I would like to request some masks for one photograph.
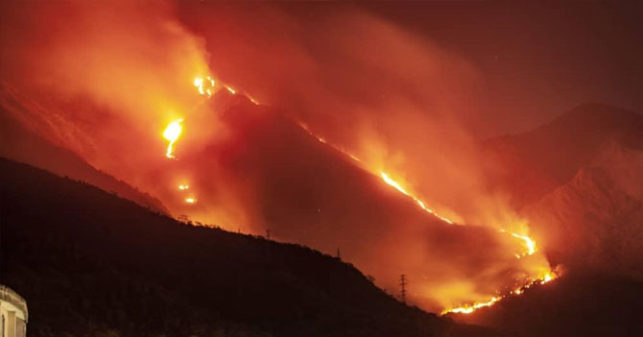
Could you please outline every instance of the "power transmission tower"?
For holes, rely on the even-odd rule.
[[[406,303],[406,287],[408,283],[405,274],[402,274],[400,278],[400,290],[401,300],[405,305]]]

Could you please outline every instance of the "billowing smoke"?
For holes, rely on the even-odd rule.
[[[64,139],[70,134],[58,134],[59,140],[86,156],[91,163],[109,170],[115,169],[114,157],[119,159],[118,168],[129,173],[135,167],[134,158],[144,161],[154,160],[156,152],[165,146],[158,136],[168,122],[187,113],[200,100],[190,87],[185,85],[186,80],[207,71],[206,54],[199,39],[188,33],[172,16],[172,8],[161,2],[94,2],[74,1],[70,2],[42,2],[22,4],[6,3],[3,11],[6,15],[2,31],[2,77],[12,86],[22,89],[41,101],[58,100],[62,107],[57,120],[50,116],[38,116],[49,120],[49,124],[69,122],[74,129],[74,135],[82,139]],[[148,151],[127,151],[133,147],[147,147]],[[89,148],[82,148],[85,144],[94,144]]]
[[[500,195],[491,195],[481,174],[484,158],[480,158],[474,142],[458,121],[475,112],[477,89],[482,80],[474,67],[462,57],[442,48],[425,37],[420,37],[350,5],[283,6],[278,8],[258,5],[234,6],[220,5],[199,5],[182,9],[183,21],[204,37],[211,56],[211,62],[218,76],[253,93],[259,100],[278,107],[310,125],[315,132],[359,155],[373,171],[388,171],[424,198],[435,208],[463,222],[499,226],[513,221]]]
[[[175,18],[173,6],[163,1],[129,1],[99,2],[70,1],[62,2],[3,3],[2,60],[0,67],[4,86],[11,92],[17,92],[47,109],[22,109],[13,115],[53,142],[73,150],[94,166],[158,197],[177,215],[181,214],[175,205],[183,203],[184,197],[173,199],[175,186],[186,177],[176,172],[178,164],[158,155],[165,152],[166,142],[161,136],[167,124],[179,118],[192,117],[186,123],[201,122],[208,127],[190,129],[190,139],[206,138],[212,140],[221,133],[215,115],[197,117],[204,100],[192,87],[192,78],[208,73],[207,56],[202,40],[187,31]]]
[[[547,262],[539,253],[519,259],[514,255],[524,253],[523,242],[499,230],[527,234],[526,224],[518,220],[499,196],[489,192],[480,170],[484,162],[459,120],[475,111],[476,89],[479,79],[474,67],[461,57],[353,6],[333,5],[290,6],[183,3],[173,6],[157,1],[105,3],[81,2],[3,5],[3,13],[12,13],[2,22],[0,70],[4,85],[42,108],[14,111],[14,116],[49,139],[76,152],[93,165],[161,199],[174,216],[182,216],[231,229],[270,234],[274,239],[303,243],[354,263],[387,289],[394,292],[399,274],[409,275],[411,300],[433,311],[465,302],[484,300],[549,270]],[[451,226],[420,210],[413,201],[382,182],[378,172],[385,172],[440,214],[461,224],[473,224],[481,227]],[[234,86],[236,97],[223,89],[209,99],[194,89],[193,78],[211,74],[216,81]],[[176,145],[176,161],[165,157],[164,127],[181,117],[184,130]],[[296,124],[304,121],[315,134],[361,158],[360,164],[315,139]],[[264,104],[258,107],[243,98],[244,94]]]

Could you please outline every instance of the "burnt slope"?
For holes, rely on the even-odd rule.
[[[0,159],[2,277],[1,282],[13,288],[27,299],[30,311],[29,331],[31,336],[98,335],[110,333],[123,336],[182,335],[212,336],[216,335],[311,336],[387,336],[482,335],[481,330],[460,326],[401,304],[377,288],[352,266],[302,246],[282,244],[250,236],[235,234],[216,229],[185,225],[85,184],[71,181],[29,166]]]

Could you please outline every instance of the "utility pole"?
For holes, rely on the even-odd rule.
[[[408,283],[405,274],[402,274],[400,278],[400,290],[401,300],[405,305],[406,303],[406,287]]]
[[[337,248],[336,257],[337,258],[341,260],[341,255],[340,248]]]

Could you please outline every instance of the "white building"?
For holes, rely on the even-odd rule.
[[[28,311],[26,301],[14,291],[6,286],[0,285],[0,337],[26,337],[26,327],[28,319]]]

